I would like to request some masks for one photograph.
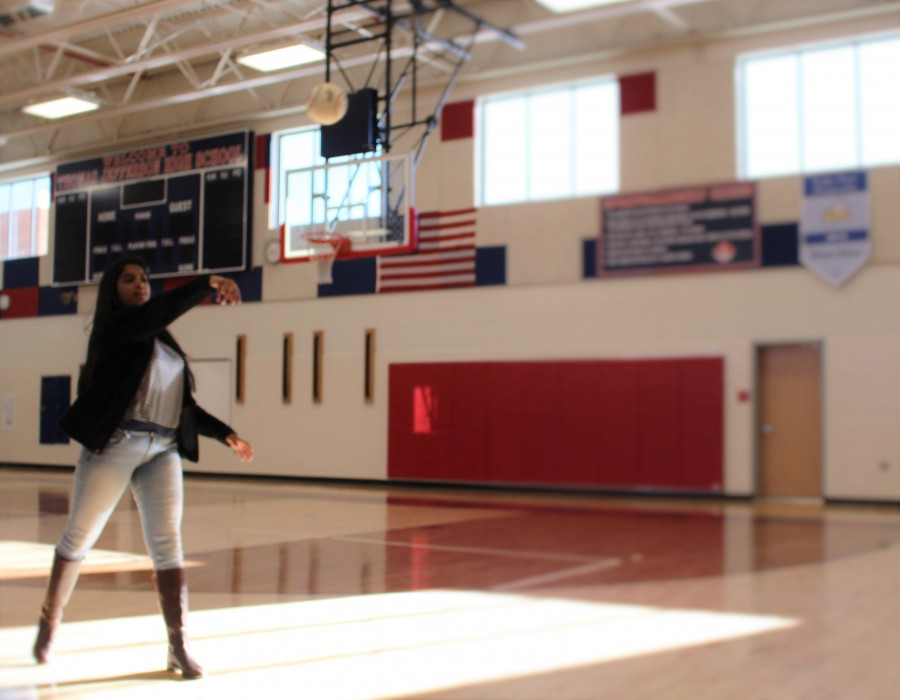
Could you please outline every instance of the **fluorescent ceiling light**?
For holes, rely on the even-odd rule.
[[[306,44],[300,43],[278,48],[246,54],[238,57],[236,62],[262,72],[274,71],[294,66],[323,61],[326,57],[324,52]]]
[[[29,105],[22,108],[23,112],[47,119],[56,119],[95,110],[100,106],[97,101],[80,97],[68,96]]]
[[[55,8],[55,0],[28,0],[27,5],[29,8],[38,14],[48,14],[53,12]]]
[[[536,0],[541,4],[556,13],[563,13],[572,11],[623,3],[631,0]]]

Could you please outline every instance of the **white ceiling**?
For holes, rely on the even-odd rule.
[[[0,0],[0,172],[22,169],[70,155],[106,152],[135,144],[170,139],[302,112],[310,89],[324,78],[324,63],[263,75],[234,62],[238,53],[251,47],[305,37],[325,44],[326,2],[307,0]],[[384,27],[371,10],[391,12],[404,19],[393,32],[392,71],[394,81],[414,53],[418,85],[449,84],[457,64],[460,78],[564,64],[587,55],[633,51],[656,45],[728,34],[759,32],[853,17],[882,15],[895,24],[900,0],[631,0],[618,5],[556,16],[534,0],[343,0],[344,9],[334,15],[332,38],[371,37]],[[384,52],[379,53],[380,42],[369,40],[334,52],[344,72],[332,65],[334,82],[350,78],[350,89],[384,80]],[[73,90],[95,94],[104,103],[99,111],[51,123],[20,112],[28,102]],[[412,50],[416,18],[421,46]],[[412,79],[402,85],[408,94]]]

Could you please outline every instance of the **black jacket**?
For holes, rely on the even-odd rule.
[[[140,306],[121,308],[98,330],[99,348],[96,365],[91,376],[81,376],[77,399],[61,417],[59,425],[66,434],[87,448],[96,451],[102,451],[119,425],[134,397],[150,362],[156,337],[184,357],[184,353],[166,329],[171,322],[207,298],[212,292],[208,276],[204,276],[150,299]],[[196,462],[199,456],[198,433],[224,442],[234,432],[229,426],[204,411],[193,399],[189,378],[190,374],[186,371],[181,416],[177,431],[178,451],[185,459]]]

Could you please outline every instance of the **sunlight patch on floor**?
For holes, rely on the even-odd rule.
[[[63,624],[56,657],[50,665],[38,668],[29,658],[35,628],[0,628],[0,697],[4,699],[94,697],[131,698],[258,697],[386,698],[442,690],[594,664],[767,633],[796,626],[799,621],[781,617],[571,601],[554,598],[469,591],[427,590],[193,612],[190,621],[193,652],[210,674],[204,681],[176,682],[164,670],[166,651],[161,617],[149,616]]]
[[[0,559],[3,563],[0,580],[37,577],[49,575],[55,549],[55,545],[30,542],[5,540],[0,542]],[[153,568],[149,556],[139,554],[98,549],[93,549],[83,563],[83,573],[95,573],[115,571],[149,570]]]
[[[0,542],[0,561],[2,565],[0,572],[0,581],[49,576],[56,545],[42,544],[30,542],[5,540]],[[133,571],[152,571],[153,567],[151,558],[144,554],[98,549],[94,548],[85,558],[82,565],[81,574],[115,573]],[[200,566],[200,562],[187,560],[183,563],[185,568]],[[0,700],[6,699],[0,694]]]

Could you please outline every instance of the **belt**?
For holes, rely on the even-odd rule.
[[[119,427],[122,429],[139,432],[149,432],[158,434],[164,437],[175,438],[178,432],[174,429],[163,426],[153,423],[134,420],[122,420]]]

